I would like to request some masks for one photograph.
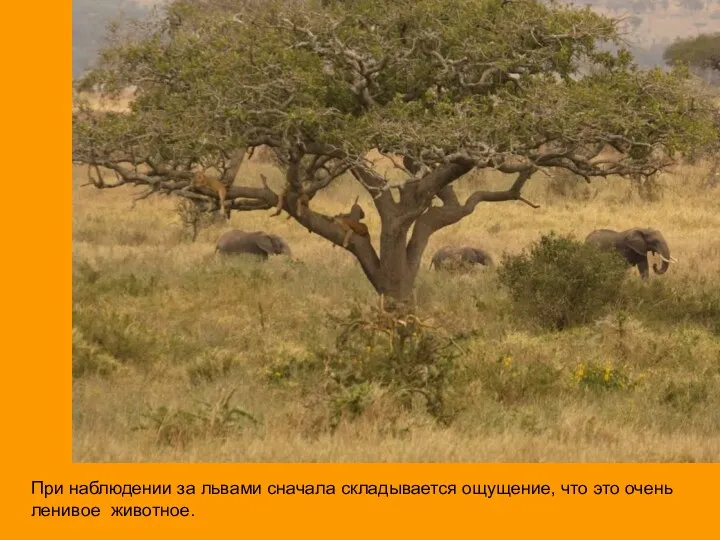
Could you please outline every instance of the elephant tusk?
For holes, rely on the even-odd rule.
[[[677,261],[675,258],[671,257],[668,259],[663,256],[660,253],[659,256],[660,257],[662,261],[669,263],[677,263]]]

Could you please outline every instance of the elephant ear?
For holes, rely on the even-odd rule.
[[[268,236],[262,235],[258,235],[256,238],[256,246],[269,255],[275,254],[273,244],[271,240]]]
[[[471,262],[476,263],[477,261],[477,256],[476,252],[473,248],[469,247],[463,247],[459,249],[459,254],[463,261]]]
[[[643,234],[638,230],[634,230],[625,235],[625,240],[626,246],[633,251],[644,257],[647,253],[647,245],[646,240]]]
[[[486,252],[482,250],[478,249],[476,249],[476,255],[479,262],[486,265],[492,265],[493,263],[492,257]]]
[[[278,236],[274,235],[269,235],[269,237],[273,246],[274,253],[278,254],[282,254],[291,255],[291,251],[288,245],[284,241],[283,239]]]

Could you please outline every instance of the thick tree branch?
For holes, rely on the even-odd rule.
[[[444,188],[471,170],[476,165],[476,161],[462,156],[457,156],[452,162],[441,165],[420,180],[417,186],[417,197],[424,200],[429,201]]]
[[[363,186],[373,199],[375,205],[381,216],[396,212],[396,205],[385,179],[376,172],[364,165],[356,165],[350,167],[350,171],[359,183]]]
[[[229,187],[233,185],[238,172],[245,158],[247,151],[247,147],[241,147],[236,150],[230,160],[229,166],[225,170],[222,175],[221,180],[223,183]]]
[[[431,235],[440,229],[456,223],[473,212],[476,206],[481,202],[499,202],[517,200],[525,203],[534,208],[540,207],[522,197],[521,193],[524,185],[536,169],[532,167],[526,167],[519,172],[518,176],[510,188],[504,191],[477,191],[470,195],[464,204],[460,203],[454,190],[450,185],[445,186],[438,196],[444,203],[441,207],[434,206],[427,209],[416,221],[411,238],[408,244],[407,253],[408,264],[413,267],[419,266],[421,258]]]

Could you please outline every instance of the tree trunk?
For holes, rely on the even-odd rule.
[[[385,222],[381,232],[380,245],[380,262],[379,269],[381,288],[376,291],[390,297],[399,302],[407,302],[412,296],[418,269],[408,264],[407,249],[407,236],[408,228]]]

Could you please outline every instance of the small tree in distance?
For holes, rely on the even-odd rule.
[[[701,34],[695,37],[691,38],[680,39],[669,45],[663,54],[663,58],[668,65],[673,65],[677,63],[684,63],[689,65],[691,69],[702,74],[714,74],[715,80],[720,80],[720,32],[712,34]]]
[[[370,194],[382,225],[378,239],[353,233],[347,245],[376,291],[401,301],[409,299],[430,235],[465,218],[482,202],[518,201],[536,207],[522,196],[523,187],[536,170],[555,166],[585,177],[653,173],[671,164],[675,152],[702,147],[718,136],[709,103],[692,98],[686,87],[686,71],[639,70],[623,48],[613,55],[598,45],[619,42],[617,21],[588,9],[530,0],[506,4],[498,0],[356,0],[352,2],[300,0],[209,0],[205,2],[174,0],[159,10],[155,17],[127,29],[115,29],[95,69],[78,83],[78,89],[99,89],[107,95],[130,86],[137,88],[130,112],[93,114],[81,107],[74,115],[74,161],[115,170],[119,180],[108,185],[100,176],[94,182],[99,189],[125,184],[146,185],[153,192],[185,194],[195,166],[217,165],[228,188],[228,206],[235,211],[270,210],[278,205],[308,230],[342,246],[347,228],[313,208],[313,196],[347,172]],[[271,148],[285,172],[287,184],[283,193],[275,193],[262,179],[235,178],[246,150],[263,144]],[[476,191],[461,202],[453,184],[474,169],[491,168],[512,176],[505,191]],[[372,167],[365,155],[372,148],[400,157],[406,180],[392,184]],[[608,145],[618,151],[614,159],[597,158]]]

